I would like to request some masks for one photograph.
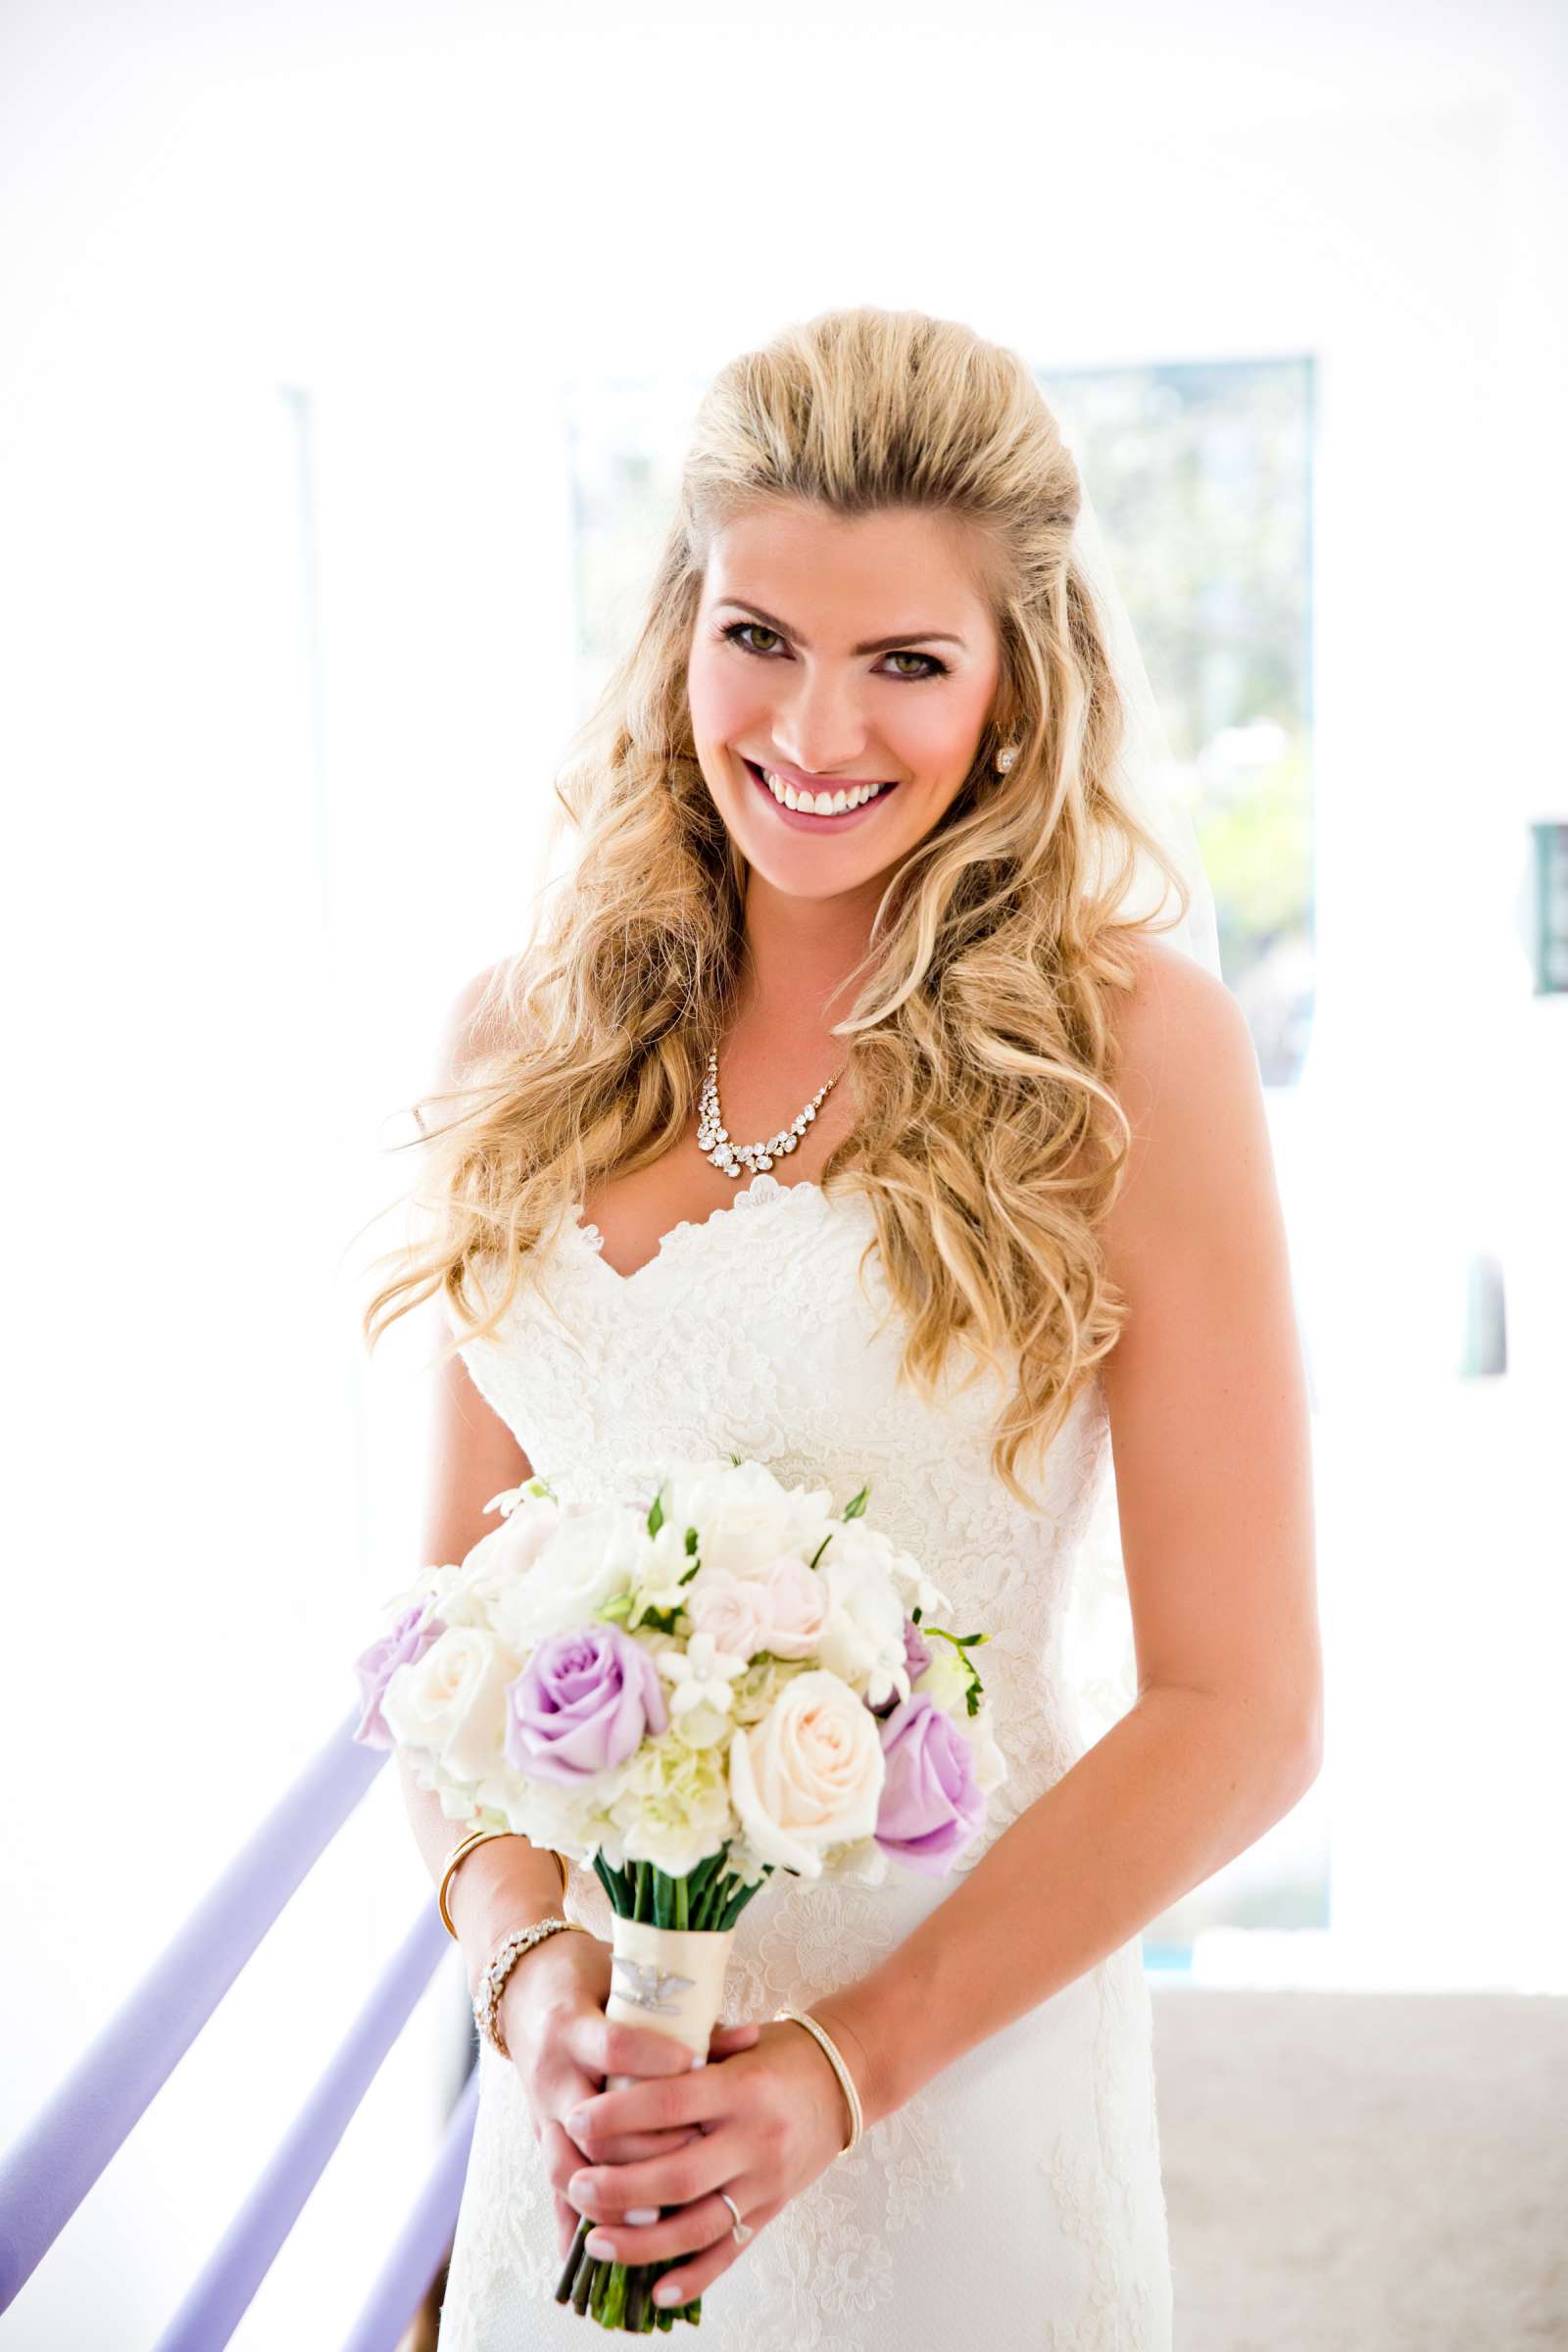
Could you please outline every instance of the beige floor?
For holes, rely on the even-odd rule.
[[[1159,2114],[1175,2284],[1175,2352],[1497,2352],[1568,2344],[1568,1998],[1180,1988],[1153,1988]]]

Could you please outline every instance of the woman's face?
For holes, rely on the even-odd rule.
[[[749,864],[786,895],[825,899],[855,888],[894,868],[943,816],[971,769],[1000,679],[1000,647],[961,522],[930,512],[900,508],[847,520],[794,504],[760,510],[731,522],[713,542],[690,650],[686,682],[698,760],[723,820]],[[817,800],[879,784],[871,799],[836,814],[817,813]]]

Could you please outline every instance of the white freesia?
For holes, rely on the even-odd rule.
[[[816,1652],[822,1665],[848,1683],[874,1708],[894,1694],[901,1700],[909,1692],[904,1631],[906,1610],[888,1572],[887,1559],[856,1521],[832,1537],[817,1571],[828,1592],[830,1606]]]
[[[536,1475],[519,1486],[499,1492],[484,1507],[485,1511],[499,1510],[504,1516],[510,1514],[522,1499],[537,1496],[556,1499],[547,1481]],[[569,1511],[588,1507],[569,1503],[562,1506]]]
[[[626,1623],[633,1627],[646,1610],[673,1611],[681,1608],[688,1589],[681,1580],[693,1573],[694,1561],[686,1550],[684,1530],[666,1518],[654,1536],[649,1536],[643,1523],[632,1582],[633,1606]]]
[[[1008,1772],[1004,1757],[995,1737],[993,1715],[989,1702],[983,1699],[975,1716],[958,1719],[960,1729],[970,1740],[973,1754],[976,1788],[983,1794],[989,1795],[1008,1778]]]
[[[926,1695],[965,1735],[972,1748],[977,1788],[988,1794],[1007,1778],[1007,1766],[995,1738],[990,1702],[983,1697],[975,1717],[966,1712],[970,1674],[956,1644],[932,1633],[927,1640],[932,1654],[928,1666],[912,1681],[911,1693]]]
[[[955,1643],[933,1633],[924,1637],[931,1654],[928,1665],[912,1680],[912,1692],[929,1695],[940,1710],[956,1721],[964,1717],[970,1677],[968,1669]]]
[[[931,1579],[913,1556],[895,1545],[879,1531],[867,1529],[865,1533],[879,1545],[887,1544],[889,1571],[906,1615],[912,1616],[916,1608],[927,1618],[950,1613],[953,1605],[950,1595]]]
[[[729,1794],[752,1850],[761,1859],[814,1880],[822,1875],[826,1849],[873,1835],[886,1769],[877,1722],[861,1699],[834,1673],[813,1668],[791,1679],[760,1725],[734,1731],[729,1753]]]
[[[500,1637],[514,1649],[524,1653],[545,1637],[585,1625],[609,1599],[631,1590],[647,1535],[635,1506],[609,1504],[582,1510],[563,1509],[549,1538],[533,1561],[526,1575],[494,1602],[492,1620]]]
[[[418,1660],[402,1666],[391,1676],[381,1701],[382,1714],[397,1743],[424,1751],[450,1781],[489,1784],[504,1767],[505,1689],[519,1671],[519,1659],[484,1628],[450,1626]]]
[[[917,1606],[925,1617],[948,1613],[953,1604],[945,1592],[932,1581],[916,1558],[897,1545],[887,1534],[860,1517],[835,1527],[834,1538],[824,1558],[851,1556],[876,1562],[882,1567],[906,1615],[912,1615]]]

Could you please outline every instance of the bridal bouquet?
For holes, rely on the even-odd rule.
[[[1006,1778],[972,1651],[989,1637],[930,1623],[950,1603],[912,1557],[865,1520],[866,1487],[837,1515],[828,1491],[786,1487],[760,1463],[729,1457],[667,1466],[650,1502],[563,1503],[542,1476],[491,1499],[502,1519],[458,1564],[435,1567],[388,1603],[389,1629],[358,1660],[363,1708],[357,1739],[409,1753],[416,1780],[455,1821],[521,1834],[596,1871],[613,1911],[609,2017],[672,2034],[704,2057],[720,2011],[725,1965],[739,1913],[773,1872],[881,1884],[891,1863],[943,1876],[982,1831],[988,1794]],[[642,2332],[701,2317],[701,2297],[674,2313],[649,2300],[662,2265],[624,2266],[586,2257],[581,2222],[556,2294],[606,2325]]]

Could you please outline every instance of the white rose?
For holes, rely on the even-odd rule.
[[[501,1525],[475,1542],[441,1596],[439,1612],[447,1624],[496,1626],[498,1609],[523,1576],[529,1573],[561,1521],[562,1509],[551,1497],[541,1496],[518,1503]]]
[[[419,1659],[399,1668],[390,1679],[381,1702],[383,1716],[398,1742],[423,1751],[450,1782],[491,1783],[504,1769],[505,1690],[519,1670],[519,1660],[481,1627],[449,1627]]]
[[[729,1794],[753,1851],[761,1859],[813,1879],[822,1875],[824,1850],[872,1836],[886,1773],[877,1721],[859,1697],[833,1672],[809,1670],[791,1679],[760,1725],[734,1732],[729,1756]]]
[[[661,1489],[663,1512],[681,1530],[696,1528],[703,1566],[738,1574],[765,1565],[788,1551],[808,1560],[831,1523],[829,1492],[786,1489],[761,1464],[745,1460],[737,1465],[726,1460],[701,1464],[680,1463],[672,1466]]]
[[[889,1695],[907,1696],[908,1687],[904,1634],[905,1610],[879,1546],[863,1540],[870,1534],[852,1522],[831,1540],[816,1572],[825,1584],[829,1597],[828,1617],[816,1648],[823,1666],[852,1685],[870,1706],[880,1705]]]
[[[495,1600],[493,1622],[503,1642],[521,1654],[548,1635],[572,1630],[589,1623],[608,1599],[631,1590],[647,1538],[641,1516],[633,1506],[609,1504],[580,1512],[563,1511],[524,1578]]]

